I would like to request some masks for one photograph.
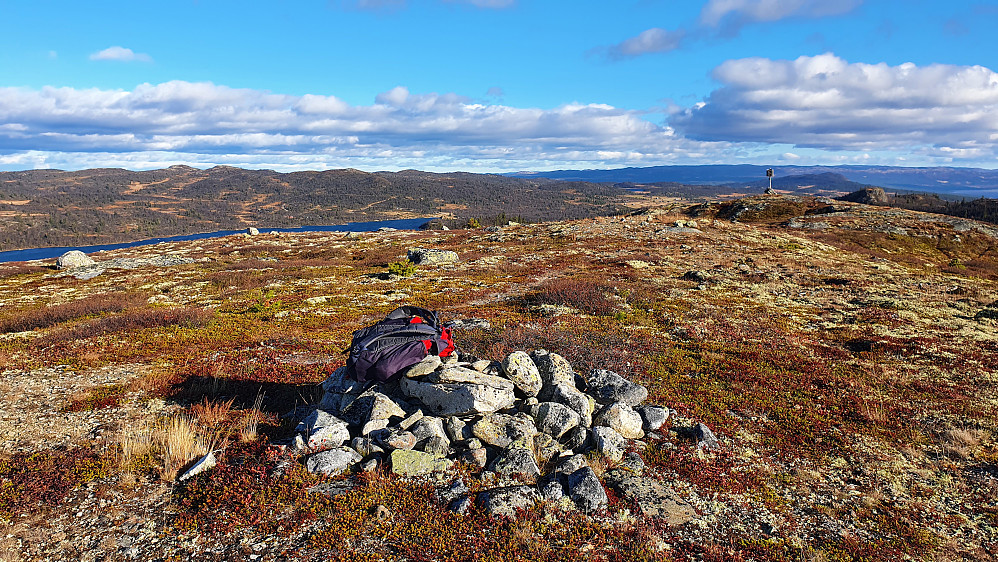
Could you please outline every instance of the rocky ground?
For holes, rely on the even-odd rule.
[[[950,217],[809,198],[767,196],[693,206],[675,201],[625,216],[470,230],[419,232],[260,234],[143,247],[92,255],[98,264],[59,270],[53,262],[0,265],[0,559],[6,560],[517,560],[591,558],[597,560],[989,560],[998,557],[996,380],[998,361],[998,235],[992,226]],[[382,458],[330,476],[307,465],[315,450],[295,447],[296,428],[324,398],[353,332],[402,304],[425,306],[454,321],[458,349],[483,376],[510,377],[495,364],[518,351],[555,353],[586,381],[597,368],[612,371],[647,389],[645,404],[662,405],[670,415],[662,428],[636,430],[616,453],[595,438],[613,424],[598,409],[586,443],[567,442],[570,429],[545,422],[540,411],[525,389],[487,379],[515,397],[494,407],[555,434],[556,462],[537,455],[540,503],[527,502],[517,511],[491,509],[489,490],[533,484],[529,475],[496,470],[502,449],[473,432],[457,440],[447,426],[425,455],[453,460],[447,470],[397,474],[389,447],[369,433]],[[544,477],[570,458],[591,470],[607,499],[594,505],[547,498]],[[406,266],[410,249],[453,250],[459,261]],[[619,483],[638,474],[665,511]],[[217,465],[181,482],[175,479],[211,450]],[[412,384],[430,384],[442,375],[420,374]],[[351,420],[351,431],[374,420]],[[713,430],[714,445],[697,428]],[[562,493],[573,497],[566,473]],[[383,424],[398,424],[405,410]]]

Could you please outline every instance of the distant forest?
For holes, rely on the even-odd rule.
[[[945,200],[934,194],[894,194],[889,197],[889,206],[914,210],[943,214],[998,224],[998,199],[979,198],[979,199],[955,201]]]
[[[71,172],[48,170],[0,173],[0,250],[48,246],[92,245],[227,229],[287,227],[418,217],[443,217],[446,224],[464,224],[473,218],[483,225],[515,218],[530,222],[580,218],[620,212],[622,190],[609,184],[514,178],[496,175],[464,173],[438,174],[414,171],[368,173],[353,169],[285,173],[224,167],[201,170],[185,166],[174,166],[166,169],[147,171],[129,171],[121,169],[96,169]]]

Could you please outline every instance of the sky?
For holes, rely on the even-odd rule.
[[[0,1],[0,170],[113,168],[150,169],[182,164],[203,168],[224,165],[285,171],[334,169],[498,172],[687,164],[954,166],[996,168],[998,157],[998,0],[571,0],[244,0]]]

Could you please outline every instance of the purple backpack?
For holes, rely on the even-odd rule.
[[[362,383],[371,382],[383,383],[398,378],[404,369],[423,360],[430,353],[446,357],[455,349],[449,329],[441,327],[436,313],[422,308],[411,306],[402,306],[388,314],[384,320],[354,332],[346,365],[348,377]]]

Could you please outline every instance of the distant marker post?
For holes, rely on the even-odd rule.
[[[772,193],[773,189],[772,188],[772,181],[774,174],[774,170],[772,169],[766,169],[766,174],[769,179],[769,186],[766,192],[767,193]]]

